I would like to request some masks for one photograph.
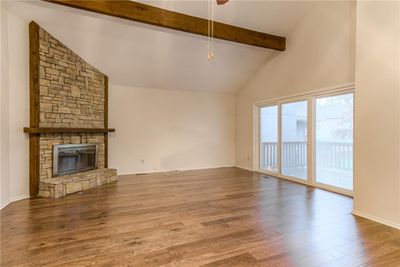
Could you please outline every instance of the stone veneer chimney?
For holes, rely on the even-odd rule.
[[[32,21],[30,27],[35,26],[38,33],[38,48],[39,57],[37,61],[39,70],[38,89],[38,100],[39,128],[62,129],[68,129],[64,132],[58,131],[39,134],[39,196],[46,197],[57,197],[111,182],[116,180],[116,170],[107,169],[107,132],[96,132],[91,130],[107,129],[108,77],[89,64],[38,25]],[[60,144],[96,144],[98,148],[97,163],[98,169],[80,173],[57,177],[53,177],[53,146]],[[90,129],[86,132],[77,129]],[[32,32],[30,30],[30,38],[32,43]],[[74,129],[78,131],[68,131]]]

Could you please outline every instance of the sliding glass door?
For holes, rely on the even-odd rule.
[[[277,104],[272,106],[264,107],[260,108],[260,168],[265,171],[274,172],[278,172],[278,108]]]
[[[273,104],[259,107],[259,170],[282,178],[293,179],[306,184],[347,194],[351,194],[353,187],[353,91],[339,91],[314,94],[296,97],[296,99],[277,99]]]
[[[289,176],[305,180],[307,180],[307,101],[300,101],[282,104],[281,123],[282,127],[281,136],[282,143],[281,150],[282,151],[281,162],[282,168],[281,173],[285,176]]]
[[[307,180],[307,120],[307,107],[308,105],[306,100],[292,102],[279,105],[273,105],[260,108],[260,169],[263,171],[271,172],[304,180]],[[280,106],[281,112],[278,111]]]
[[[315,158],[315,181],[319,183],[344,189],[353,190],[353,93],[340,95],[316,98],[315,103]]]

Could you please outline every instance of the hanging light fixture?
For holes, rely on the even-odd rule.
[[[208,60],[211,60],[213,57],[214,59],[214,13],[213,0],[208,0]],[[216,1],[218,5],[222,5],[228,2],[230,0],[216,0]]]

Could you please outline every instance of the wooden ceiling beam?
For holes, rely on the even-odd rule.
[[[205,19],[163,9],[137,2],[126,0],[94,0],[41,0],[43,1],[102,14],[138,22],[199,35],[208,36],[208,21]],[[256,31],[218,22],[214,22],[214,38],[235,42],[243,44],[282,51],[286,49],[286,38]]]

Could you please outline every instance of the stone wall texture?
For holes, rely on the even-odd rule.
[[[40,117],[39,126],[53,128],[104,128],[106,76],[93,67],[40,27],[39,32],[39,72],[40,76],[39,83],[40,88],[39,105]],[[46,197],[59,197],[100,185],[116,181],[116,169],[105,169],[105,137],[103,133],[64,133],[58,134],[53,133],[49,134],[41,134],[39,142],[40,164],[40,179],[39,196]],[[99,167],[95,170],[71,174],[57,177],[53,177],[53,149],[56,144],[98,144],[97,162]]]
[[[39,62],[40,86],[40,127],[79,128],[104,128],[104,127],[105,75],[98,71],[40,27],[39,34],[39,44],[40,64]]]
[[[117,181],[117,173],[116,169],[99,169],[76,174],[63,176],[62,178],[56,178],[44,180],[40,181],[39,190],[39,196],[42,197],[58,198],[73,193],[103,185],[111,183]]]

